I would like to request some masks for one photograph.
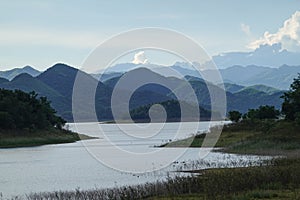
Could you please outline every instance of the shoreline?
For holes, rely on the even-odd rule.
[[[289,146],[290,150],[286,149],[282,150],[281,148],[286,148],[285,144],[291,141],[282,141],[275,144],[273,140],[274,134],[276,139],[287,136],[286,129],[281,129],[285,126],[292,127],[290,123],[283,122],[270,127],[271,133],[267,134],[267,131],[255,130],[251,124],[250,128],[244,127],[239,127],[235,124],[225,128],[224,133],[222,133],[216,146],[218,147],[217,151],[228,153],[248,155],[257,155],[278,156],[278,151],[287,157],[275,157],[270,162],[265,165],[242,167],[205,169],[195,170],[177,171],[180,173],[192,173],[192,176],[171,178],[165,181],[143,184],[136,186],[127,186],[105,189],[96,188],[88,190],[81,190],[57,191],[31,194],[32,200],[36,196],[46,198],[53,195],[59,194],[63,197],[74,196],[79,195],[83,198],[90,195],[98,195],[103,198],[109,191],[113,196],[120,197],[117,195],[126,195],[121,197],[130,197],[138,199],[165,199],[186,199],[195,197],[206,199],[211,195],[214,197],[221,197],[224,195],[231,197],[240,195],[243,196],[252,195],[254,198],[256,194],[265,195],[265,186],[269,191],[268,195],[276,197],[286,197],[282,199],[292,199],[296,196],[291,196],[290,188],[285,185],[295,184],[294,190],[300,191],[300,182],[298,182],[300,175],[300,161],[297,146]],[[191,148],[196,148],[204,139],[203,134],[195,137],[196,141]],[[294,153],[297,158],[294,158],[286,153]],[[267,140],[271,146],[263,146]],[[293,135],[294,132],[288,130],[288,133]],[[246,173],[248,178],[243,177]],[[286,179],[290,176],[294,178]],[[178,188],[183,189],[178,192]],[[296,133],[299,129],[295,129]],[[216,191],[216,183],[218,187]],[[176,141],[169,144],[176,143]],[[126,193],[134,191],[133,193]]]
[[[214,148],[222,148],[216,151],[227,153],[246,155],[256,155],[277,156],[296,157],[300,155],[300,136],[298,134],[300,127],[291,122],[283,121],[267,121],[263,122],[250,122],[250,124],[230,124],[224,127],[222,132]],[[207,132],[207,133],[203,133],[187,138],[159,145],[158,148],[170,148],[168,147],[177,148],[201,148],[206,135],[211,133]],[[213,131],[212,127],[211,131]]]
[[[7,149],[32,147],[36,147],[45,145],[58,144],[71,143],[76,142],[81,140],[92,139],[97,139],[96,137],[92,137],[87,135],[76,133],[68,130],[62,129],[63,130],[55,129],[50,129],[48,130],[36,130],[32,131],[22,130],[1,130],[0,133],[0,149]]]

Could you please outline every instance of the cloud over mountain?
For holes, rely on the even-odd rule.
[[[141,51],[139,52],[134,55],[134,58],[132,62],[134,64],[147,64],[148,62],[148,60],[146,56],[144,51]]]
[[[262,45],[271,45],[275,44],[280,43],[282,44],[282,48],[285,49],[292,51],[300,51],[300,11],[296,11],[290,18],[286,20],[281,28],[275,33],[269,33],[267,30],[262,37],[252,42],[248,45],[249,48],[254,49],[255,49]]]
[[[294,52],[283,49],[281,43],[275,43],[271,45],[267,44],[261,45],[253,51],[247,52],[230,52],[217,55],[212,57],[218,68],[227,68],[235,65],[239,65],[243,66],[252,65],[264,66],[273,67],[278,67],[284,65],[291,65],[298,66],[300,63],[300,52]]]

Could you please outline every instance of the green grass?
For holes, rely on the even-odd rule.
[[[243,142],[254,136],[258,134],[257,132],[251,131],[238,131],[236,132],[223,132],[217,142],[216,147],[229,147],[229,146]],[[206,134],[203,134],[192,137],[185,139],[176,141],[162,145],[161,147],[201,147]]]
[[[170,195],[148,198],[151,199],[225,199],[244,200],[265,199],[279,199],[277,200],[289,199],[293,200],[300,199],[300,173],[299,169],[300,165],[300,125],[295,122],[265,120],[267,121],[245,121],[241,123],[233,124],[224,127],[223,131],[215,147],[222,147],[224,151],[232,153],[247,154],[282,155],[286,157],[292,157],[292,159],[283,159],[277,160],[270,166],[250,167],[246,168],[226,169],[194,170],[194,172],[203,174],[198,178],[203,180],[202,190],[190,194]],[[201,147],[206,134],[202,134],[195,137],[173,142],[163,145],[165,147],[185,147],[191,143],[190,147]]]
[[[148,183],[140,185],[119,187],[107,189],[98,189],[84,190],[64,191],[50,192],[31,194],[27,196],[27,200],[42,199],[127,199],[146,199],[150,200],[177,199],[204,199],[208,200],[225,199],[235,200],[270,199],[291,199],[295,200],[300,198],[300,159],[277,159],[266,165],[258,167],[238,168],[209,169],[205,170],[201,170],[201,176],[193,176],[170,178],[164,181],[159,181],[152,183]]]
[[[147,198],[147,200],[194,200],[205,199],[205,196],[202,194],[183,194],[185,195],[171,196],[159,197],[155,197]]]
[[[217,197],[216,199],[244,200],[274,200],[299,200],[300,198],[300,189],[292,189],[294,190],[286,189],[279,189],[277,190],[255,190],[244,192],[240,192],[236,194],[229,195],[221,197]],[[184,195],[173,196],[157,197],[153,197],[147,199],[149,200],[205,200],[209,199],[204,195],[206,194],[182,194]]]
[[[251,132],[255,133],[252,136],[241,142],[234,143],[224,147],[227,147],[227,151],[235,153],[267,154],[268,155],[283,155],[287,156],[299,154],[300,150],[300,127],[297,123],[283,121],[279,121],[274,123],[269,127],[266,128],[259,131],[257,130]],[[224,135],[228,134],[225,129]]]
[[[46,130],[37,130],[33,131],[27,130],[0,130],[0,148],[6,148],[23,147],[38,146],[47,144],[51,144],[70,143],[78,141],[82,139],[91,139],[91,137],[85,135],[81,135],[70,131],[65,130],[61,130],[53,128],[54,129]]]
[[[221,147],[224,151],[232,153],[247,154],[281,155],[291,156],[292,155],[294,156],[300,154],[300,125],[293,122],[281,121],[259,121],[253,122],[250,121],[242,123],[227,125],[223,130],[220,137],[215,146],[216,147]],[[176,141],[162,145],[161,147],[201,147],[204,139],[205,138],[205,134],[200,135],[182,140]]]

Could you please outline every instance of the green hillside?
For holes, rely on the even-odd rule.
[[[66,111],[70,111],[71,107],[70,108],[69,102],[64,96],[57,91],[38,79],[27,74],[20,74],[11,81],[10,82],[6,82],[0,83],[0,87],[3,88],[11,90],[15,90],[16,89],[21,90],[25,92],[29,92],[34,91],[40,96],[46,96],[51,102],[51,106],[52,106],[56,109],[60,116],[64,118],[69,119],[68,115],[65,114]]]
[[[266,93],[270,95],[274,94],[275,93],[279,92],[281,91],[275,88],[263,85],[252,85],[254,86],[249,86],[242,89],[243,90],[248,89],[252,89],[262,92]]]
[[[52,144],[70,142],[74,142],[80,140],[80,136],[78,134],[62,129],[66,121],[60,117],[56,115],[56,111],[51,107],[49,102],[46,97],[40,97],[34,92],[26,93],[20,90],[11,91],[13,90],[0,89],[0,147],[16,147],[33,146],[47,144]]]

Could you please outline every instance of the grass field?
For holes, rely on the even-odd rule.
[[[293,190],[287,189],[283,189],[285,190],[255,190],[244,192],[240,192],[236,194],[217,198],[218,199],[239,200],[271,200],[269,199],[278,200],[295,200],[300,199],[300,189],[291,189]],[[159,197],[153,197],[147,199],[149,200],[207,200],[208,198],[203,194],[186,194],[184,195],[173,196]]]

